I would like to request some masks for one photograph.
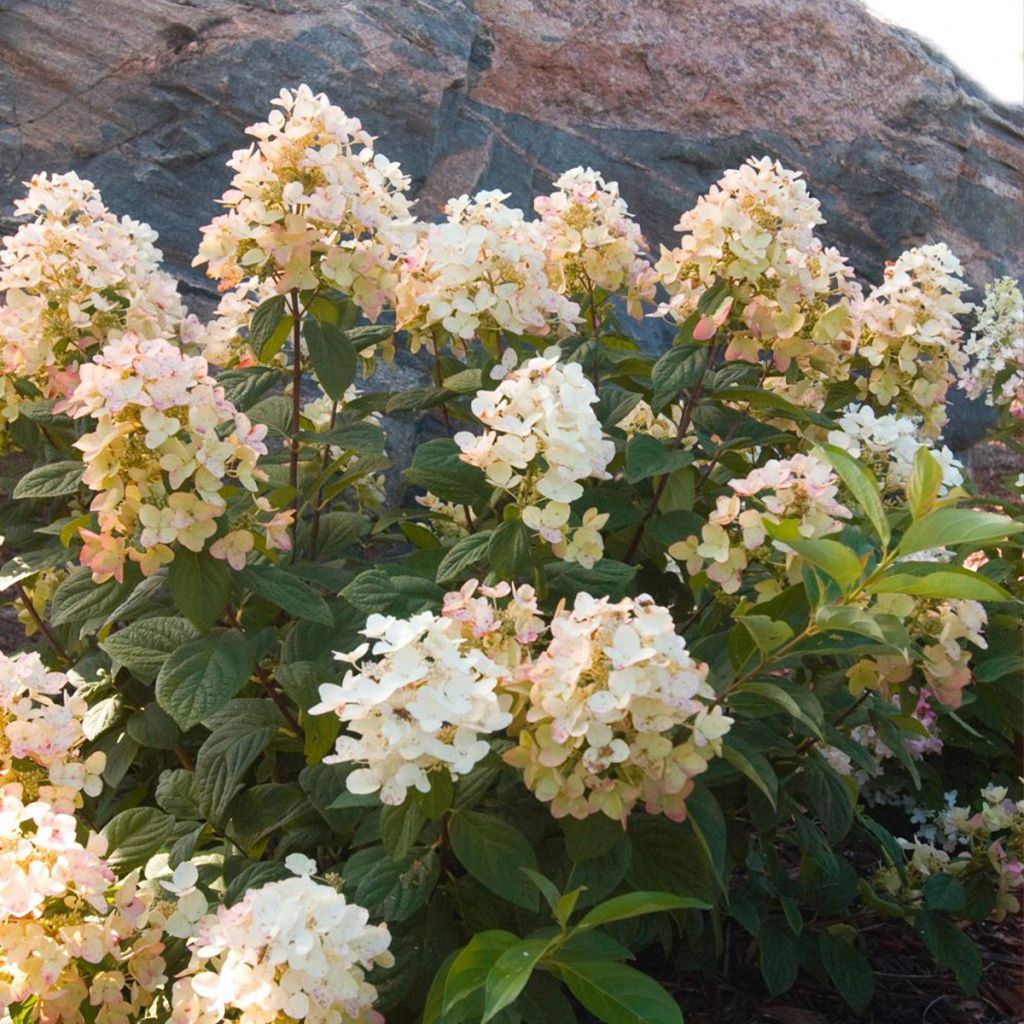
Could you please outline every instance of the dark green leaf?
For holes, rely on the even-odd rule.
[[[529,910],[535,910],[538,903],[537,892],[521,869],[528,868],[537,871],[537,861],[532,847],[523,835],[512,825],[497,816],[464,810],[453,815],[450,821],[449,832],[453,851],[466,870],[479,882],[497,895]]]
[[[83,462],[75,460],[49,463],[31,470],[19,479],[11,496],[16,499],[34,499],[49,498],[77,493],[84,470]]]

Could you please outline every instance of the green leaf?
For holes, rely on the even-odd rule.
[[[435,439],[421,444],[416,450],[410,467],[405,474],[407,480],[411,485],[421,487],[447,501],[472,505],[485,500],[491,491],[483,473],[478,467],[470,465],[460,458],[460,448],[450,439]]]
[[[421,803],[410,794],[400,806],[382,806],[380,814],[380,833],[382,844],[393,860],[402,860],[416,844],[426,819]]]
[[[178,549],[169,567],[168,580],[173,600],[177,609],[201,631],[209,629],[217,620],[226,607],[231,587],[231,570],[226,562],[215,559],[205,551],[197,553],[184,549]]]
[[[959,985],[966,993],[971,994],[976,991],[982,977],[982,962],[976,945],[956,924],[941,914],[930,910],[923,910],[915,918],[915,926],[933,957],[940,964],[952,969]]]
[[[910,563],[906,566],[894,566],[867,587],[868,591],[874,593],[900,593],[922,597],[1004,602],[1013,600],[1013,596],[999,585],[980,573],[939,563]],[[910,571],[903,571],[911,565],[915,567]]]
[[[664,475],[693,462],[693,455],[674,446],[669,446],[651,435],[637,433],[628,441],[626,449],[625,477],[628,483],[634,484],[651,477]]]
[[[784,622],[773,620],[769,617],[761,615],[737,615],[734,619],[742,624],[750,634],[759,650],[766,656],[781,646],[793,636],[793,629]]]
[[[150,701],[144,708],[131,715],[126,724],[126,730],[129,736],[142,746],[153,749],[173,750],[180,739],[180,732],[172,718],[154,701]]]
[[[731,732],[724,737],[722,753],[725,760],[749,779],[767,798],[773,809],[777,808],[778,786],[778,778],[769,761],[754,747]]]
[[[851,549],[838,541],[826,539],[806,540],[791,539],[783,542],[807,561],[825,571],[845,589],[849,588],[860,579],[863,569],[861,561]]]
[[[824,606],[818,609],[815,616],[816,623],[824,631],[848,632],[875,640],[885,644],[885,635],[874,616],[861,608],[852,606]]]
[[[382,428],[373,423],[364,421],[339,421],[332,428],[322,431],[305,431],[300,434],[300,438],[324,445],[328,445],[370,456],[383,455],[386,445],[386,436]]]
[[[446,553],[437,569],[436,579],[439,584],[450,583],[457,580],[486,557],[487,548],[493,531],[487,530],[466,536],[455,543]]]
[[[874,992],[874,977],[869,964],[863,955],[854,945],[835,935],[823,932],[819,938],[819,951],[823,966],[841,996],[855,1014],[860,1015],[867,1009]]]
[[[262,356],[261,349],[275,334],[284,317],[286,300],[284,295],[275,295],[261,303],[252,314],[249,326],[249,343],[253,351]]]
[[[278,861],[262,861],[249,864],[233,877],[226,887],[225,892],[224,904],[229,907],[243,898],[249,889],[260,887],[268,883],[294,877],[293,873],[282,863]]]
[[[847,452],[835,446],[826,444],[819,447],[852,494],[875,529],[886,549],[891,538],[891,531],[881,500],[879,483],[871,469],[854,458]]]
[[[589,570],[576,563],[556,562],[545,567],[548,574],[549,596],[554,599],[563,598],[572,601],[577,593],[584,590],[596,597],[605,596],[616,602],[631,591],[639,567],[606,558],[599,561]]]
[[[684,390],[693,387],[702,376],[707,362],[708,352],[707,346],[692,342],[685,342],[672,348],[657,360],[651,371],[651,381],[654,391],[651,404],[655,411],[660,411],[664,406],[677,399]]]
[[[590,1012],[605,1024],[683,1024],[683,1017],[679,1006],[664,988],[648,976],[626,965],[605,960],[565,962],[552,958],[557,972],[577,1000]]]
[[[112,579],[100,584],[93,583],[91,571],[85,567],[79,567],[74,569],[58,587],[54,594],[50,608],[50,622],[52,626],[75,625],[92,622],[102,622],[108,614],[123,603],[137,585],[140,577],[137,569],[126,567],[124,583],[118,583]]]
[[[781,707],[805,725],[817,738],[822,739],[821,724],[798,702],[796,698],[779,684],[756,681],[743,683],[738,692],[754,694]]]
[[[171,653],[198,635],[196,629],[187,619],[170,616],[158,616],[134,622],[100,642],[99,647],[109,655],[114,662],[124,666],[138,679],[145,682],[154,678]]]
[[[135,807],[121,812],[113,817],[101,831],[101,835],[107,840],[108,848],[105,858],[110,867],[122,875],[142,866],[154,855],[163,849],[174,826],[174,819],[162,811],[151,807]]]
[[[443,387],[447,390],[461,394],[474,393],[484,387],[482,369],[469,368],[449,376],[442,381]]]
[[[499,817],[463,809],[451,817],[449,829],[452,848],[456,856],[472,877],[494,893],[528,910],[536,910],[538,903],[537,892],[523,873],[523,867],[537,871],[537,861],[532,847],[519,830]]]
[[[577,930],[588,929],[652,913],[681,909],[711,910],[711,905],[695,898],[676,895],[671,893],[652,891],[630,892],[607,900],[590,910],[576,926]]]
[[[503,522],[495,529],[489,539],[487,549],[487,559],[491,570],[499,579],[511,581],[530,575],[531,570],[530,551],[530,531],[520,520]]]
[[[796,939],[791,929],[777,918],[769,918],[762,925],[758,935],[758,954],[761,973],[770,994],[774,996],[780,995],[792,987],[799,973],[799,952]]]
[[[68,550],[55,545],[15,556],[5,563],[0,571],[0,594],[17,584],[32,577],[45,569],[65,564],[69,558]]]
[[[904,534],[897,548],[898,555],[908,555],[921,550],[970,544],[980,547],[995,542],[1024,531],[1024,522],[1016,522],[1008,517],[988,512],[957,508],[939,508],[914,521]]]
[[[225,371],[217,375],[217,384],[224,388],[225,396],[238,410],[244,412],[248,410],[271,388],[282,379],[282,371],[276,367],[254,366],[245,368],[238,368]]]
[[[917,520],[929,511],[937,500],[942,484],[942,468],[927,447],[921,446],[916,453],[911,478],[907,488],[907,496],[913,518]]]
[[[354,381],[357,367],[357,358],[355,350],[343,331],[331,323],[319,324],[315,318],[309,317],[305,320],[303,332],[312,367],[323,389],[330,398],[340,402],[344,397],[345,393]]]
[[[84,464],[79,461],[61,461],[44,465],[31,470],[19,479],[11,496],[16,499],[34,499],[49,498],[77,493],[84,470]]]
[[[724,893],[728,891],[728,881],[727,828],[723,813],[711,790],[706,786],[698,786],[686,800],[687,821],[692,829],[706,857],[714,877]]]
[[[157,677],[155,691],[158,702],[174,719],[183,730],[188,730],[224,707],[249,679],[255,666],[254,654],[245,636],[237,630],[229,630],[218,634],[208,634],[187,642],[175,650],[164,662]]]
[[[333,618],[327,603],[308,585],[296,577],[273,565],[248,565],[239,574],[240,580],[252,591],[295,617],[329,626],[333,624]]]
[[[398,617],[407,617],[422,611],[439,607],[445,592],[430,580],[408,576],[390,576],[383,570],[373,569],[359,574],[342,592],[342,596],[351,604],[368,614],[377,613],[394,615]]]
[[[401,412],[414,411],[436,407],[453,397],[451,392],[444,388],[429,386],[400,391],[390,396],[385,404],[385,410],[389,415]]]
[[[445,972],[439,972],[428,996],[422,1024],[457,1024],[474,1016],[479,1020],[483,1012],[483,992],[488,973],[501,954],[519,941],[511,932],[498,930],[487,930],[474,935],[470,942],[454,956]]]
[[[380,918],[393,922],[404,921],[411,917],[427,903],[438,881],[440,869],[435,851],[416,848],[397,861],[392,859],[382,847],[377,846],[356,852],[345,864],[345,886],[355,886],[352,891],[355,902],[366,908],[374,919]]]
[[[966,892],[962,883],[956,878],[950,875],[942,874],[936,874],[927,878],[922,888],[926,905],[929,910],[945,912],[951,914],[957,914],[964,910],[966,905]]]
[[[806,780],[812,806],[830,841],[836,843],[845,837],[852,826],[856,799],[854,794],[841,776],[836,773],[820,755],[814,754],[805,761]]]
[[[255,698],[231,701],[209,724],[213,727],[210,735],[202,745],[197,756],[195,774],[195,795],[203,816],[215,824],[222,823],[231,800],[242,789],[244,775],[263,751],[283,721],[275,706],[268,700]]]
[[[487,973],[485,981],[484,1012],[481,1024],[487,1024],[504,1008],[514,1002],[525,987],[536,964],[552,945],[553,939],[524,939],[504,950]]]

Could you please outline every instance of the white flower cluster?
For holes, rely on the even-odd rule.
[[[560,608],[550,622],[551,640],[527,671],[529,689],[525,714],[519,717],[518,745],[506,753],[505,761],[523,770],[525,784],[541,801],[550,802],[553,816],[583,818],[599,812],[624,822],[637,801],[643,801],[648,812],[682,820],[695,777],[705,771],[711,758],[721,753],[721,739],[733,722],[717,707],[709,706],[715,695],[707,681],[707,666],[693,661],[668,611],[645,595],[615,603],[580,593],[572,609]],[[689,733],[680,741],[674,733],[682,726]]]
[[[390,966],[394,959],[388,951],[391,938],[386,925],[369,925],[369,914],[333,888],[309,877],[315,865],[306,858],[293,855],[286,863],[304,873],[248,890],[240,902],[203,917],[187,944],[192,956],[186,972],[173,986],[171,1024],[217,1024],[228,1019],[243,1024],[272,1024],[279,1021],[300,1021],[313,1024],[383,1024],[383,1018],[371,1009],[378,992],[364,977],[375,965]]]
[[[320,687],[320,703],[311,709],[312,714],[336,713],[349,733],[338,738],[335,753],[324,762],[365,764],[349,773],[346,782],[351,793],[379,793],[384,804],[401,805],[410,787],[424,793],[430,791],[432,771],[447,770],[454,780],[470,771],[490,750],[482,736],[503,729],[509,724],[511,698],[497,692],[506,670],[486,656],[481,649],[465,644],[455,620],[424,612],[405,620],[373,614],[362,633],[372,641],[373,660],[362,660],[372,646],[364,643],[350,653],[335,656],[351,666],[340,685],[328,683]]]
[[[782,518],[796,518],[801,536],[812,540],[840,529],[839,519],[849,519],[852,512],[837,500],[839,480],[829,463],[815,455],[799,453],[785,460],[771,459],[744,477],[728,481],[734,494],[718,496],[715,512],[711,513],[700,537],[692,535],[670,546],[668,556],[685,564],[691,576],[706,570],[707,578],[719,584],[726,594],[735,593],[741,585],[743,573],[749,562],[749,554],[762,546],[767,538],[763,519],[775,522]],[[746,505],[740,498],[756,498],[763,510]],[[776,540],[773,545],[784,551],[791,550]]]
[[[370,318],[375,318],[394,293],[394,255],[410,243],[415,231],[406,194],[410,182],[396,163],[373,151],[373,139],[356,120],[303,84],[294,92],[283,88],[267,121],[250,126],[246,132],[257,140],[251,148],[236,151],[228,164],[235,172],[231,187],[221,199],[229,211],[202,229],[204,237],[193,265],[208,263],[208,275],[218,280],[221,291],[236,288],[248,279],[272,280],[277,293],[316,288],[322,284],[345,291]]]
[[[963,466],[947,446],[921,445],[922,423],[920,418],[892,414],[878,415],[871,406],[853,404],[844,409],[837,421],[839,429],[828,432],[828,442],[848,452],[871,467],[880,482],[884,493],[889,495],[905,490],[911,479],[917,451],[926,446],[939,465],[943,474],[940,495],[964,483]]]
[[[115,888],[116,877],[104,859],[106,840],[89,832],[81,842],[74,812],[82,803],[82,794],[98,795],[105,758],[99,751],[82,760],[78,751],[84,739],[82,721],[88,706],[76,692],[76,680],[62,673],[47,670],[35,652],[0,657],[0,951],[0,1019],[19,1004],[35,999],[44,1009],[40,1021],[80,1021],[82,1003],[89,1003],[96,1020],[109,1024],[135,1024],[165,981],[160,919],[150,920],[149,900],[137,889],[134,875]]]
[[[591,567],[604,553],[600,531],[608,517],[589,509],[581,526],[574,531],[569,527],[570,505],[585,493],[580,481],[590,478],[608,479],[607,466],[615,454],[614,442],[605,437],[592,407],[598,398],[579,363],[559,364],[557,349],[549,349],[544,355],[529,360],[506,374],[496,389],[478,392],[470,407],[486,429],[482,436],[460,431],[453,438],[461,450],[463,460],[482,469],[489,482],[514,494],[525,524],[551,544],[557,556]]]
[[[872,291],[856,311],[860,334],[856,357],[867,364],[868,375],[856,379],[862,396],[902,415],[918,415],[923,418],[925,436],[937,437],[947,419],[945,408],[947,391],[953,374],[963,372],[966,357],[962,343],[962,329],[956,316],[970,312],[974,307],[959,298],[967,288],[961,276],[961,264],[944,243],[910,249],[886,267],[883,283]]]
[[[205,359],[188,356],[168,341],[127,334],[110,341],[91,363],[82,367],[81,381],[67,405],[75,417],[92,416],[97,428],[76,441],[86,466],[83,481],[96,495],[90,508],[98,514],[99,532],[82,529],[82,563],[90,567],[97,583],[112,577],[121,580],[126,557],[136,562],[148,576],[173,559],[175,542],[198,553],[216,533],[227,503],[222,490],[230,480],[253,493],[265,475],[256,467],[259,456],[266,453],[264,425],[254,425],[233,407],[208,373]],[[274,513],[265,499],[255,499],[249,522],[235,527],[211,546],[211,553],[239,568],[239,549],[251,550],[255,543],[251,528],[259,513],[270,517],[259,525],[271,547],[288,548],[290,513]]]
[[[28,183],[28,195],[15,203],[15,214],[33,218],[4,240],[0,260],[0,292],[6,296],[0,312],[0,419],[10,422],[17,418],[24,396],[13,386],[15,381],[30,382],[43,398],[63,398],[75,388],[79,361],[113,334],[129,330],[146,337],[169,336],[187,315],[172,278],[160,269],[161,253],[155,246],[156,233],[145,224],[109,212],[94,185],[72,173],[58,175],[39,174]]]
[[[975,331],[967,341],[964,352],[973,362],[961,370],[959,385],[972,400],[984,395],[987,405],[1008,405],[1018,418],[1024,418],[1024,296],[1016,282],[1007,276],[987,286]]]
[[[671,299],[658,310],[681,324],[697,311],[700,298],[719,280],[730,285],[717,310],[701,318],[693,335],[700,339],[711,338],[730,313],[743,326],[732,332],[726,357],[756,361],[762,351],[770,351],[774,365],[784,372],[795,358],[804,374],[841,379],[846,358],[854,345],[849,332],[849,301],[860,297],[851,269],[835,249],[824,247],[813,231],[824,222],[818,201],[811,197],[800,175],[767,158],[750,158],[740,168],[728,170],[693,209],[684,214],[675,229],[683,233],[678,249],[662,249],[656,270]]]
[[[656,287],[656,274],[646,258],[648,248],[640,228],[632,218],[615,182],[606,182],[601,174],[589,168],[575,167],[563,173],[555,182],[555,190],[551,195],[536,197],[534,204],[546,245],[549,277],[563,294],[574,295],[600,289],[608,293],[625,291],[630,315],[641,316],[643,301],[653,301]]]
[[[76,693],[78,683],[75,677],[47,670],[37,653],[21,653],[10,657],[0,653],[0,788],[13,781],[34,798],[42,799],[58,811],[70,813],[81,804],[81,793],[94,796],[101,791],[101,774],[105,765],[105,754],[96,751],[83,761],[77,751],[84,740],[82,722],[87,709],[86,701]]]
[[[483,191],[471,199],[465,195],[448,201],[445,222],[423,226],[417,244],[405,255],[397,291],[396,314],[398,328],[410,332],[414,352],[439,329],[447,333],[456,349],[463,349],[467,341],[486,332],[545,335],[554,327],[558,332],[572,331],[580,308],[559,292],[548,278],[544,238],[536,222],[526,222],[522,211],[505,205],[508,194],[497,191]]]

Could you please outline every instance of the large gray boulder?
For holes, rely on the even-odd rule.
[[[281,86],[307,82],[356,115],[413,177],[423,218],[433,215],[448,196],[485,187],[503,187],[522,205],[569,165],[591,164],[616,181],[652,240],[669,242],[679,214],[727,167],[765,152],[804,172],[829,221],[821,233],[871,279],[907,245],[946,239],[976,282],[1024,269],[1024,113],[993,101],[917,37],[877,21],[855,0],[706,0],[699,4],[665,0],[136,0],[0,0],[0,217],[8,217],[21,181],[37,171],[74,169],[96,182],[113,208],[148,221],[159,231],[167,260],[192,293],[210,294],[209,284],[189,266],[201,224],[210,219],[230,175],[223,163]]]

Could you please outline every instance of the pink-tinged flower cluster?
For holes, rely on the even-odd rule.
[[[967,289],[959,262],[945,244],[939,244],[910,249],[886,267],[883,284],[872,290],[857,310],[859,337],[857,359],[867,372],[856,380],[863,399],[901,415],[922,416],[925,436],[937,437],[946,421],[946,394],[955,374],[963,372],[966,357],[959,317],[975,308],[959,297]]]
[[[370,925],[367,910],[348,902],[339,891],[310,877],[315,865],[307,858],[293,854],[286,862],[296,876],[248,890],[240,901],[203,917],[187,945],[192,955],[187,971],[173,986],[171,1024],[217,1024],[228,1019],[243,1024],[272,1024],[279,1021],[302,1021],[306,1024],[383,1024],[383,1017],[372,1009],[378,993],[364,975],[376,966],[391,967],[390,935],[386,925]]]
[[[944,496],[950,489],[961,485],[964,481],[963,466],[947,446],[922,445],[922,418],[888,414],[879,416],[870,405],[849,405],[837,420],[839,429],[828,432],[828,442],[848,452],[873,470],[886,497],[904,492],[910,483],[917,453],[921,447],[926,447],[939,466],[942,476],[939,494]]]
[[[605,436],[593,408],[598,396],[579,363],[560,364],[556,348],[507,372],[496,389],[478,392],[470,407],[486,429],[482,436],[462,431],[454,435],[463,460],[482,469],[490,483],[513,494],[525,525],[539,534],[559,557],[591,567],[603,554],[603,541],[600,532],[608,517],[588,509],[581,525],[574,529],[569,525],[570,504],[584,495],[583,479],[608,479],[607,466],[615,455],[614,443]]]
[[[752,553],[766,543],[765,520],[777,524],[782,518],[796,521],[799,534],[808,539],[818,538],[840,529],[840,520],[850,518],[852,512],[837,500],[839,480],[829,464],[818,456],[799,453],[785,460],[771,459],[745,476],[728,482],[734,494],[720,496],[699,537],[692,535],[670,546],[667,555],[685,565],[691,576],[703,572],[728,594],[738,592]],[[773,544],[781,551],[790,551],[781,541]]]
[[[84,738],[82,723],[87,709],[86,700],[77,694],[77,683],[73,677],[46,669],[37,653],[21,653],[13,656],[0,654],[0,787],[15,783],[33,798],[39,798],[58,811],[70,813],[81,804],[81,793],[96,796],[102,788],[101,775],[105,765],[105,754],[96,751],[83,761],[78,753]]]
[[[421,227],[419,239],[404,258],[397,293],[396,309],[397,327],[410,333],[413,352],[442,331],[460,351],[474,337],[506,331],[515,334],[547,335],[554,328],[557,333],[572,331],[580,310],[549,281],[543,236],[536,222],[526,222],[522,211],[505,205],[508,195],[499,191],[482,191],[471,199],[466,195],[450,200],[445,209],[446,221]]]
[[[682,821],[695,777],[705,771],[711,758],[721,752],[721,740],[733,721],[711,704],[715,695],[707,681],[707,666],[693,661],[675,628],[670,613],[647,596],[614,602],[579,593],[572,609],[561,607],[550,622],[550,639],[526,673],[527,694],[525,708],[517,717],[518,744],[504,755],[508,763],[523,770],[525,784],[540,800],[550,803],[553,816],[583,819],[598,812],[623,822],[639,801],[648,811]]]
[[[156,233],[145,224],[109,212],[94,186],[73,173],[58,175],[39,174],[28,183],[28,194],[15,203],[15,214],[33,218],[4,240],[0,257],[0,292],[6,297],[0,313],[0,419],[14,421],[26,396],[14,384],[34,386],[40,398],[63,398],[75,388],[79,363],[112,335],[129,329],[145,337],[170,336],[187,315],[172,278],[160,269],[161,253],[155,246]]]
[[[1024,418],[1024,296],[1016,282],[1008,277],[993,282],[987,286],[975,330],[966,343],[964,352],[970,363],[960,369],[959,385],[972,400],[984,396],[987,405],[1008,406],[1016,418]]]
[[[114,874],[104,860],[106,841],[92,833],[82,844],[76,836],[76,819],[41,801],[25,803],[18,785],[9,785],[0,792],[0,982],[0,1018],[28,1004],[31,1018],[45,1024],[72,1024],[88,1018],[104,1024],[132,1024],[141,1018],[165,982],[162,933],[158,917],[151,922],[148,902],[131,876],[116,888]]]
[[[903,877],[895,866],[880,868],[874,880],[891,896],[918,907],[924,902],[924,886],[929,877],[938,874],[947,874],[965,881],[976,876],[988,877],[994,884],[995,897],[990,916],[998,921],[1020,911],[1019,891],[1024,885],[1024,801],[1008,800],[1006,787],[990,784],[981,791],[980,808],[953,805],[956,791],[946,795],[951,805],[933,816],[929,829],[942,845],[919,839],[898,841],[908,855]]]
[[[347,776],[347,786],[352,793],[376,793],[385,804],[400,805],[411,788],[423,793],[430,791],[432,771],[447,771],[454,780],[467,773],[490,751],[484,736],[508,726],[511,698],[498,692],[507,670],[487,656],[481,648],[466,643],[455,620],[427,611],[405,620],[371,614],[362,633],[371,641],[346,654],[336,654],[338,660],[350,665],[340,685],[330,683],[320,686],[320,703],[310,710],[312,714],[335,713],[345,724],[347,732],[338,738],[335,753],[324,762],[361,764]]]
[[[67,404],[74,417],[93,417],[97,428],[76,442],[85,463],[83,482],[96,494],[90,508],[98,515],[99,531],[83,529],[81,562],[91,568],[96,581],[122,577],[126,559],[136,561],[147,576],[173,560],[176,543],[198,553],[215,535],[228,507],[224,488],[235,483],[251,494],[265,476],[256,464],[265,452],[265,426],[256,426],[236,410],[208,373],[204,358],[188,356],[164,339],[142,339],[130,333],[113,340],[81,371],[82,380]],[[248,513],[210,546],[210,553],[240,569],[255,543],[254,531],[262,530],[267,546],[287,549],[290,513],[275,512],[264,499],[255,499]]]
[[[395,283],[394,256],[410,244],[415,233],[406,192],[410,183],[398,165],[373,150],[373,140],[358,121],[303,84],[293,92],[283,88],[266,122],[250,126],[246,132],[257,140],[251,148],[236,151],[228,164],[236,173],[221,202],[229,210],[203,229],[203,240],[193,265],[208,264],[207,274],[218,281],[221,291],[237,288],[250,278],[271,282],[278,293],[328,286],[345,292],[372,319],[391,301]]]
[[[605,181],[601,174],[589,168],[575,167],[562,174],[555,182],[555,190],[551,195],[537,197],[534,202],[546,248],[549,277],[564,295],[577,295],[599,289],[610,294],[625,292],[628,310],[632,316],[642,316],[642,303],[653,301],[657,277],[647,258],[648,246],[619,191],[617,183]]]
[[[676,250],[662,249],[656,270],[671,299],[658,310],[681,324],[696,313],[704,293],[721,281],[728,285],[714,309],[702,315],[693,334],[699,340],[712,337],[729,316],[732,320],[727,358],[757,361],[765,351],[779,370],[786,371],[794,360],[804,374],[813,378],[843,379],[854,343],[850,330],[850,302],[860,297],[851,269],[837,250],[824,247],[813,231],[824,222],[818,201],[811,197],[800,175],[765,157],[730,170],[681,219],[676,229],[684,234]]]

